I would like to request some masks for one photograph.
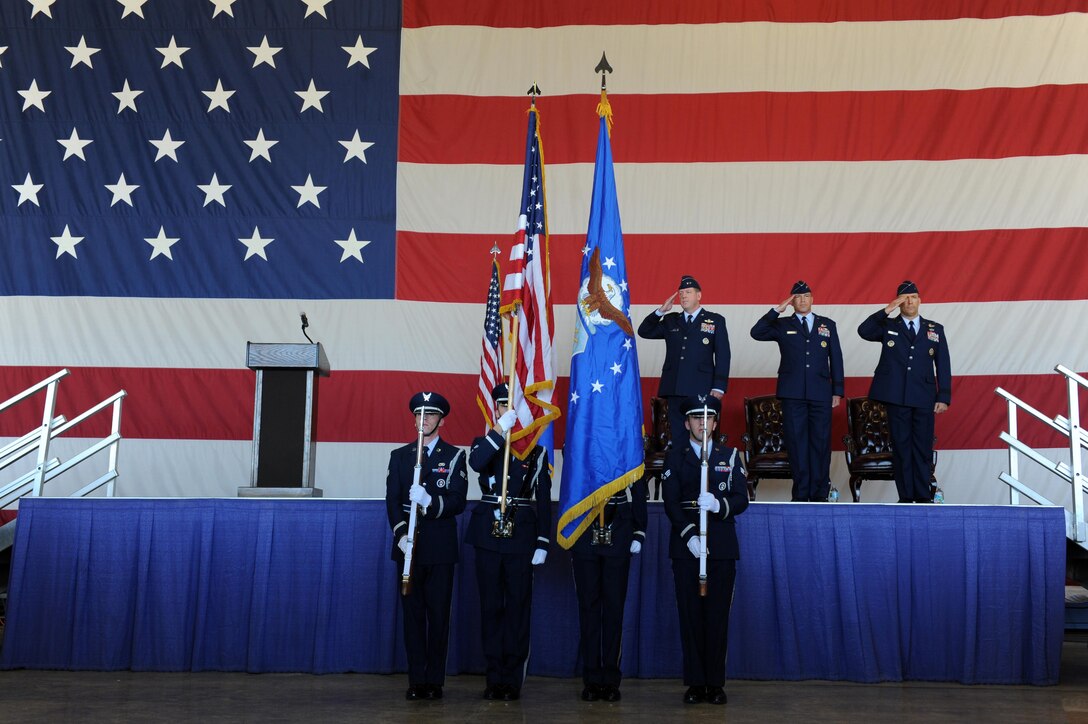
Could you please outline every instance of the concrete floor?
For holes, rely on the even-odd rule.
[[[465,675],[449,677],[442,702],[404,702],[405,675],[341,675],[263,674],[16,671],[0,672],[0,722],[182,722],[434,722],[649,722],[694,721],[915,722],[1088,722],[1088,646],[1082,641],[1063,644],[1061,683],[1052,687],[1010,686],[967,686],[941,683],[863,684],[823,682],[727,681],[728,706],[682,705],[683,686],[676,680],[625,680],[622,687],[623,700],[616,704],[580,702],[578,680],[534,677],[527,681],[521,701],[512,703],[482,701],[483,677]]]

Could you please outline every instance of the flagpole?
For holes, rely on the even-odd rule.
[[[511,332],[511,357],[508,378],[508,410],[515,410],[513,390],[517,358],[519,326],[518,304],[514,306],[512,315]],[[511,452],[511,430],[507,429],[505,433],[505,445],[502,487],[500,501],[500,516],[505,519],[508,488],[508,481]]]
[[[605,52],[602,52],[602,56],[594,71],[601,73],[601,102],[598,106],[598,111],[601,116],[606,117],[607,126],[610,133],[611,125],[611,110],[608,104],[607,98],[606,81],[606,73],[614,72],[612,66],[608,63]],[[605,517],[605,508],[608,501],[602,501],[599,511],[599,528],[603,530],[606,526]]]

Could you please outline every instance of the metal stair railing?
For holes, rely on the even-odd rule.
[[[5,508],[24,496],[41,496],[45,484],[70,470],[97,453],[108,450],[107,471],[69,496],[84,497],[105,486],[105,494],[111,498],[115,493],[115,482],[118,477],[118,459],[123,399],[128,395],[123,389],[70,420],[55,414],[58,387],[61,380],[69,374],[69,370],[64,369],[1,403],[0,413],[44,390],[45,395],[41,426],[0,448],[0,471],[36,451],[36,464],[33,469],[0,486],[0,509]],[[112,412],[111,429],[108,435],[65,461],[49,456],[51,441],[107,408]],[[10,546],[13,540],[15,521],[0,527],[0,550]]]
[[[1021,495],[1041,505],[1066,507],[1066,536],[1088,550],[1088,528],[1085,517],[1085,496],[1088,492],[1088,480],[1083,471],[1082,450],[1088,450],[1088,432],[1080,424],[1079,388],[1088,389],[1088,379],[1059,364],[1053,370],[1066,378],[1067,390],[1068,415],[1051,418],[1002,388],[996,388],[995,393],[1007,401],[1008,429],[1000,434],[1000,439],[1008,445],[1009,457],[1009,470],[1000,474],[999,479],[1010,487],[1010,504],[1017,505],[1021,503]],[[1069,462],[1053,461],[1018,438],[1018,414],[1021,410],[1069,440]],[[1052,501],[1020,480],[1020,455],[1036,463],[1071,486],[1071,505],[1063,506]]]

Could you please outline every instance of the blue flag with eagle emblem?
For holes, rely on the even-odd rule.
[[[645,470],[640,379],[633,327],[630,318],[630,299],[610,140],[611,110],[602,91],[600,122],[589,223],[583,254],[571,366],[567,424],[561,484],[557,539],[562,547],[570,548],[588,527],[608,498],[638,480]]]

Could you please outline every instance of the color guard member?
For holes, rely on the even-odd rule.
[[[409,405],[417,432],[422,418],[423,449],[419,484],[413,483],[418,441],[395,449],[391,452],[386,484],[386,506],[394,543],[391,557],[402,566],[408,542],[411,506],[419,505],[413,549],[410,592],[401,596],[404,637],[408,662],[407,700],[441,699],[445,674],[455,565],[459,559],[459,540],[455,517],[464,510],[467,490],[467,470],[463,450],[440,439],[438,432],[450,410],[448,401],[436,392],[419,392],[411,398]]]
[[[546,451],[539,445],[534,446],[522,461],[515,455],[510,455],[505,515],[500,512],[504,469],[505,435],[516,423],[516,413],[508,407],[508,385],[502,382],[491,391],[497,412],[495,427],[484,436],[474,439],[469,455],[469,466],[478,472],[482,498],[472,514],[466,539],[475,547],[476,574],[480,598],[482,645],[487,664],[484,699],[512,701],[519,698],[530,648],[530,632],[533,568],[545,562],[551,540],[551,481]]]

